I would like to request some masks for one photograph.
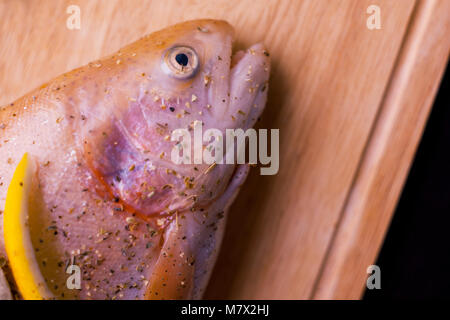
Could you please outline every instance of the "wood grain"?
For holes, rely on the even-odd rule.
[[[236,29],[237,47],[242,48],[263,40],[272,55],[273,67],[267,108],[259,127],[280,129],[280,170],[276,176],[261,176],[254,169],[231,211],[223,247],[205,298],[300,298],[359,297],[365,281],[365,270],[374,260],[410,163],[448,53],[448,41],[442,40],[442,34],[448,33],[448,8],[443,4],[433,6],[444,11],[437,15],[427,6],[416,6],[416,0],[280,0],[158,1],[92,0],[76,1],[0,0],[0,105],[8,103],[54,76],[114,51],[148,33],[179,21],[197,18],[227,19]],[[375,3],[381,8],[382,30],[370,30],[366,27],[367,7]],[[78,4],[81,9],[81,30],[67,30],[66,25],[68,4]],[[366,255],[354,249],[355,243],[368,250]],[[422,70],[425,64],[436,61],[429,70]],[[407,82],[406,75],[422,74]],[[384,137],[396,133],[392,143]],[[433,41],[424,36],[424,30],[431,34]],[[357,275],[353,283],[347,272]]]
[[[313,294],[313,298],[328,298],[344,299],[353,298],[363,291],[367,275],[364,270],[367,266],[366,261],[374,261],[380,247],[374,245],[382,242],[407,174],[436,92],[448,57],[450,46],[450,1],[420,1],[416,9],[382,103],[358,171],[344,207],[339,227],[329,249],[329,254],[324,263],[324,270],[319,279],[317,289]]]

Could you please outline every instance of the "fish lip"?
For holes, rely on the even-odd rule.
[[[244,56],[246,52],[245,51],[249,49],[244,50],[242,49],[237,49],[233,47],[231,56],[230,61],[230,70],[232,70],[234,66],[238,64],[239,62]]]
[[[230,100],[227,113],[233,115],[237,113],[244,112],[246,119],[242,125],[247,129],[253,126],[263,110],[267,97],[267,90],[259,90],[268,84],[270,73],[270,56],[262,43],[257,43],[244,50],[236,51],[232,58],[229,81],[231,97],[239,97],[239,99],[233,98]],[[235,118],[231,117],[234,120],[226,125],[236,126]],[[252,108],[257,100],[259,107]]]
[[[261,59],[251,51],[261,51],[267,58],[268,65],[270,68],[270,61],[268,51],[267,51],[265,46],[261,41],[250,46],[245,49],[241,49],[237,50],[238,49],[233,48],[231,58],[230,66],[230,70],[232,70],[246,57],[250,57],[252,61],[256,61]],[[254,56],[254,58],[251,57]]]

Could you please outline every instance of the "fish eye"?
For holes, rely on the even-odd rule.
[[[165,73],[169,75],[178,79],[187,79],[193,77],[196,73],[198,69],[199,65],[198,56],[194,49],[190,47],[186,46],[174,46],[166,51],[163,56],[162,67]]]
[[[176,62],[182,66],[187,66],[189,62],[189,57],[184,53],[180,53],[175,56],[175,60],[178,61]]]

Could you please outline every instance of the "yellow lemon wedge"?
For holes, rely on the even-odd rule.
[[[29,212],[28,207],[28,202],[31,185],[32,170],[27,152],[18,165],[15,171],[7,192],[4,214],[4,236],[6,252],[8,257],[10,266],[17,286],[24,300],[32,300],[53,299],[53,295],[47,286],[44,279],[35,256],[30,234],[28,219]]]

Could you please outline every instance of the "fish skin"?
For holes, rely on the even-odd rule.
[[[7,281],[3,272],[1,268],[0,269],[0,300],[10,300],[12,299],[12,295]]]
[[[232,55],[233,29],[227,22],[215,20],[194,20],[175,25],[149,35],[123,48],[114,54],[58,77],[0,110],[0,211],[4,208],[7,187],[14,170],[24,153],[28,152],[36,167],[33,196],[30,200],[30,232],[41,270],[57,299],[176,299],[201,298],[213,267],[223,234],[228,209],[248,173],[248,165],[217,164],[212,170],[208,164],[175,164],[169,160],[174,142],[165,139],[174,129],[190,127],[194,121],[203,121],[203,129],[251,128],[265,107],[270,66],[269,57],[262,44],[253,45],[249,50]],[[201,68],[191,79],[181,80],[169,76],[161,69],[161,58],[166,50],[175,45],[187,45],[197,52]],[[82,269],[82,289],[67,290],[65,268],[73,262]],[[0,255],[4,255],[3,230],[1,225]],[[147,191],[153,192],[151,197],[144,197]]]

